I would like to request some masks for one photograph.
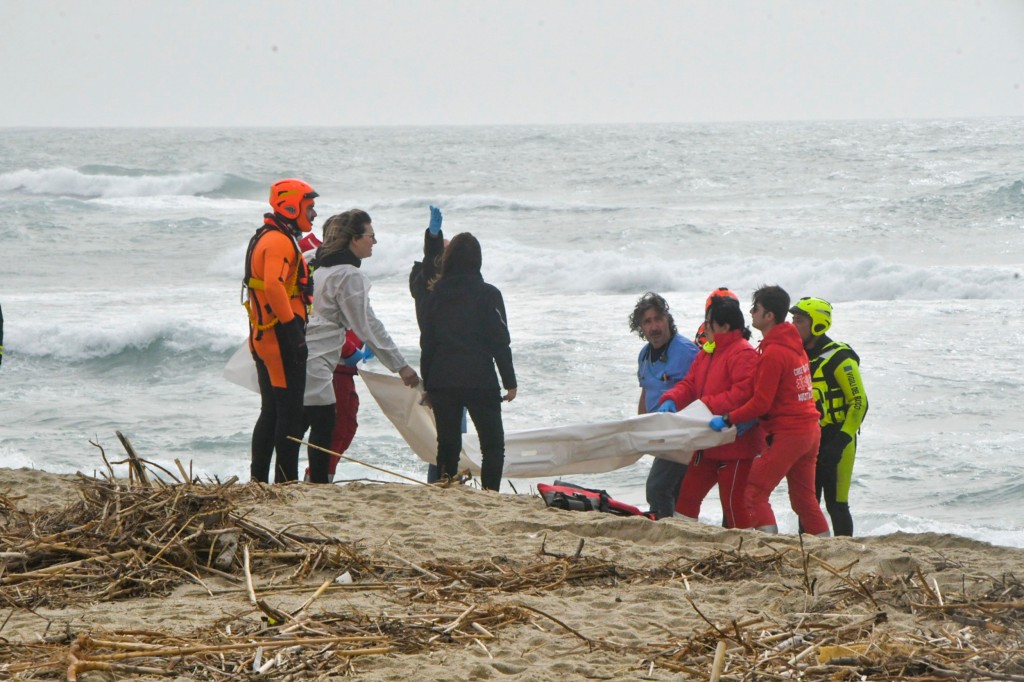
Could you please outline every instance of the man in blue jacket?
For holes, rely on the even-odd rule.
[[[679,335],[668,305],[663,297],[653,292],[648,292],[637,301],[629,320],[630,330],[646,341],[638,356],[638,379],[641,390],[637,414],[643,414],[656,411],[662,394],[685,376],[698,352],[696,345],[690,340]],[[655,458],[646,483],[646,497],[652,513],[658,518],[671,517],[675,508],[678,492],[688,465],[661,458]]]

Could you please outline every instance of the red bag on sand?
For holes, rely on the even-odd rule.
[[[585,488],[562,481],[555,481],[554,485],[544,484],[537,484],[538,491],[547,506],[566,510],[589,511],[597,511],[626,516],[639,516],[654,520],[653,514],[643,512],[637,507],[612,499],[605,491]]]

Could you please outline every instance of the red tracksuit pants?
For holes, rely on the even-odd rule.
[[[751,468],[752,460],[742,459],[716,460],[699,453],[694,456],[687,470],[680,489],[675,508],[675,512],[694,519],[698,518],[702,503],[714,485],[718,485],[722,507],[728,528],[750,528],[750,517],[745,498],[748,475]]]
[[[359,398],[356,392],[353,374],[339,372],[335,372],[333,376],[333,387],[336,399],[336,417],[331,439],[331,450],[343,454],[351,444],[358,427],[357,416],[359,405]],[[331,477],[335,474],[337,465],[340,459],[331,455],[328,470]]]
[[[790,503],[793,510],[798,516],[803,532],[816,535],[829,532],[829,526],[820,508],[815,489],[815,473],[820,437],[820,428],[815,424],[812,429],[778,432],[771,435],[771,444],[754,460],[748,477],[746,498],[751,517],[751,525],[756,528],[778,525],[769,501],[770,495],[784,477],[787,481]]]

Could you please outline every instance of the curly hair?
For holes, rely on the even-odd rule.
[[[646,340],[642,328],[642,321],[643,317],[648,310],[655,309],[659,314],[665,316],[669,325],[670,335],[673,336],[678,332],[673,317],[669,311],[669,306],[666,300],[658,294],[653,292],[647,292],[638,300],[628,320],[630,331],[636,333],[642,340]]]

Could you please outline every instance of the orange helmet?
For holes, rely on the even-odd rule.
[[[309,232],[313,227],[307,216],[307,209],[313,204],[313,200],[320,195],[307,183],[297,179],[283,179],[271,185],[269,202],[274,211],[288,219],[295,221],[302,232]]]
[[[738,296],[726,287],[719,287],[710,293],[705,302],[705,313],[710,307],[715,297],[727,297],[739,301]]]
[[[738,296],[726,287],[719,287],[710,293],[705,302],[705,315],[712,304],[715,297],[726,297],[739,301]],[[696,332],[695,341],[699,347],[703,347],[707,340],[705,325],[703,321]]]

